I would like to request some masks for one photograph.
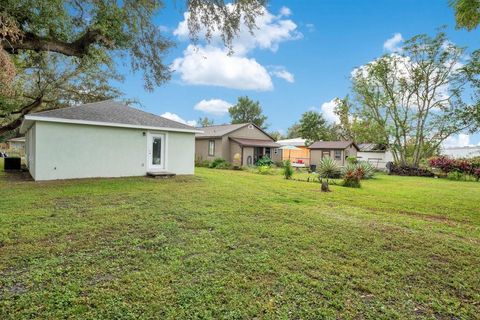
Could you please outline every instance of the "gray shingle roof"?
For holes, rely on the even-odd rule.
[[[128,106],[122,103],[110,100],[92,103],[48,111],[33,113],[29,116],[36,117],[61,119],[74,120],[111,123],[143,127],[166,128],[185,130],[196,130],[195,128],[182,123],[178,122],[150,113],[134,108]]]
[[[344,149],[348,147],[352,144],[357,148],[357,151],[359,149],[353,141],[317,141],[308,147],[311,149]]]
[[[248,125],[248,123],[243,123],[245,124],[233,124],[217,125],[199,128],[204,132],[196,134],[196,137],[200,138],[205,137],[221,137],[229,133]]]

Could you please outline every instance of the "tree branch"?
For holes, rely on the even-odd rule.
[[[20,41],[13,41],[9,42],[5,41],[1,43],[3,49],[12,54],[19,54],[18,50],[30,50],[38,52],[43,51],[48,51],[60,53],[68,56],[83,57],[88,53],[90,46],[96,43],[101,43],[108,44],[108,39],[102,35],[101,31],[96,29],[88,29],[83,35],[73,42],[66,42],[45,37],[42,37],[32,33],[25,33]]]

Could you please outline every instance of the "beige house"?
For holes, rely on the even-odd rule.
[[[257,161],[265,155],[270,157],[274,161],[281,161],[282,157],[280,147],[270,135],[254,124],[250,123],[238,124],[218,125],[200,128],[204,133],[196,133],[195,154],[196,161],[213,160],[216,158],[222,158],[228,162],[233,163],[238,162],[239,165],[244,166],[254,165]]]
[[[6,141],[7,143],[7,149],[9,149],[9,150],[23,154],[24,154],[25,150],[25,137],[18,137],[16,138],[12,138]]]
[[[340,166],[344,166],[346,163],[346,158],[350,156],[356,156],[360,148],[352,141],[318,141],[309,146],[310,152],[310,164],[314,165],[318,165],[319,161],[324,158],[328,157],[334,159]]]

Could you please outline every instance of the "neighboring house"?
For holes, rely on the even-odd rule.
[[[318,141],[309,146],[310,152],[310,164],[314,165],[318,165],[319,161],[323,159],[328,157],[334,159],[340,166],[344,166],[346,163],[346,158],[350,156],[356,156],[359,149],[357,145],[352,141]]]
[[[282,161],[289,160],[294,164],[305,164],[305,166],[309,166],[310,160],[310,150],[305,144],[307,140],[300,138],[289,139],[279,140],[276,142],[282,146],[292,146],[298,149],[291,150],[287,149],[281,150],[282,154]]]
[[[469,158],[476,157],[480,156],[480,146],[466,146],[464,147],[453,147],[445,148],[441,150],[441,154],[444,155],[454,158]]]
[[[377,144],[373,143],[364,143],[358,145],[360,150],[357,154],[357,159],[361,161],[368,161],[378,169],[381,170],[386,170],[386,164],[389,162],[393,162],[394,160],[392,153],[381,146]]]
[[[26,163],[34,180],[45,180],[98,177],[142,176],[148,173],[159,174],[194,174],[194,164],[195,133],[201,132],[192,127],[109,100],[61,109],[36,113],[25,116],[20,131],[26,134]]]
[[[7,149],[8,149],[11,151],[17,152],[23,154],[25,150],[25,137],[18,137],[16,138],[12,138],[6,141],[7,145]]]
[[[265,155],[270,157],[274,161],[281,161],[281,152],[277,148],[281,146],[276,143],[274,139],[259,127],[251,123],[246,123],[242,124],[236,124],[218,125],[200,128],[204,132],[196,134],[195,153],[195,160],[200,161],[208,160],[211,161],[217,158],[221,158],[233,164],[236,157],[239,160],[241,166],[249,166],[253,165],[261,158]]]

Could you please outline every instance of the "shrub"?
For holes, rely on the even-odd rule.
[[[476,157],[468,159],[454,159],[444,156],[432,157],[434,158],[429,159],[429,164],[433,169],[438,169],[450,179],[459,180],[463,175],[463,179],[464,178],[469,175],[473,177],[477,180],[479,180],[477,170],[480,169],[480,157]]]
[[[294,169],[291,164],[290,160],[287,160],[283,162],[283,168],[282,173],[286,180],[291,179],[292,176],[294,172]]]
[[[449,173],[448,172],[447,178],[451,180],[456,180],[456,181],[464,179],[465,177],[461,172],[457,171],[453,171]]]
[[[216,158],[211,162],[209,167],[211,168],[222,169],[227,169],[231,168],[231,167],[230,163],[226,162],[224,159],[220,158]]]
[[[430,177],[434,177],[434,173],[429,170],[425,168],[421,168],[404,165],[394,164],[392,164],[389,174],[391,175],[408,176],[415,176]]]
[[[272,166],[274,162],[271,159],[271,158],[265,155],[257,161],[256,165],[259,166]]]
[[[265,175],[272,174],[272,171],[270,166],[263,165],[265,166],[258,166],[257,169],[257,173]]]
[[[364,173],[363,175],[363,179],[370,179],[374,177],[376,170],[376,169],[370,162],[366,161],[360,161],[357,163],[357,167],[361,167],[362,168]]]
[[[319,164],[316,170],[319,176],[319,179],[332,179],[339,178],[340,176],[340,169],[336,161],[330,158],[325,158],[321,160],[320,160]]]
[[[473,177],[477,180],[475,181],[479,181],[480,179],[480,168],[475,168],[477,169],[474,169],[472,176],[473,174]]]
[[[430,167],[439,169],[440,170],[446,174],[454,170],[455,166],[455,160],[445,156],[439,156],[431,158],[430,158],[428,162],[430,166]]]
[[[343,186],[348,187],[356,188],[360,188],[361,186],[360,180],[363,178],[364,174],[363,168],[355,165],[350,164],[345,167],[345,168],[343,172],[344,174],[344,181]]]
[[[347,159],[346,159],[349,164],[356,164],[358,161],[356,157],[354,156],[348,156]]]
[[[208,167],[206,168],[210,167],[211,164],[210,161],[206,160],[201,160],[199,159],[195,161],[195,166],[200,167]]]

